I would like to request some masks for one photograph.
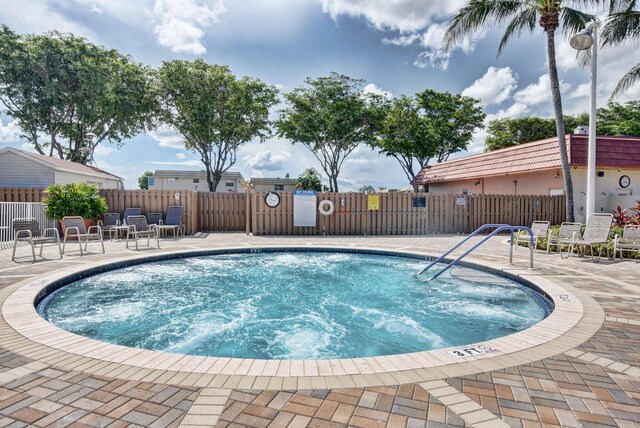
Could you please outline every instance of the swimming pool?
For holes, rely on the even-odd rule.
[[[40,302],[38,311],[57,327],[91,338],[131,347],[207,356],[272,359],[311,359],[350,358],[415,352],[480,342],[526,329],[548,316],[551,306],[541,295],[526,287],[504,278],[465,268],[458,268],[430,283],[415,274],[426,262],[413,258],[351,252],[305,252],[278,251],[256,254],[230,254],[192,257],[154,262],[115,270],[82,279],[59,289]]]

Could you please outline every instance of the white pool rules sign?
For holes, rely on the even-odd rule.
[[[316,191],[295,190],[294,193],[294,227],[315,227],[317,218],[316,213]]]

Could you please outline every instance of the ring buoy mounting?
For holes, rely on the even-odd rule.
[[[331,201],[326,199],[321,201],[320,202],[318,206],[318,211],[319,211],[321,215],[328,216],[334,213],[335,209],[335,204]]]

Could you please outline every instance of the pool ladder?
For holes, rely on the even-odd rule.
[[[426,282],[428,282],[438,277],[489,239],[500,232],[511,231],[509,260],[509,264],[513,264],[513,256],[514,232],[523,230],[529,233],[530,241],[529,250],[530,248],[529,269],[533,269],[534,249],[534,235],[530,227],[522,226],[515,226],[504,224],[485,224],[477,229],[461,241],[452,247],[424,268],[418,275],[422,274],[441,261],[452,252],[471,238],[475,236],[484,230],[494,228],[496,229],[461,255],[441,269]]]

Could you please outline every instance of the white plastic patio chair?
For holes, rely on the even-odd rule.
[[[536,250],[538,245],[538,241],[543,238],[548,240],[550,223],[549,221],[533,221],[531,228],[533,233],[534,243],[534,251]],[[526,231],[522,231],[517,234],[515,239],[516,249],[517,250],[520,243],[525,243],[530,244],[530,234]]]
[[[582,237],[575,237],[569,240],[563,240],[558,242],[561,257],[566,258],[573,255],[574,248],[578,247],[580,255],[586,254],[586,247],[590,248],[590,256],[594,262],[598,262],[602,254],[602,246],[606,247],[608,241],[613,218],[613,214],[603,213],[594,213],[589,216],[584,233]],[[597,258],[594,254],[593,249],[594,245],[601,245]],[[561,245],[568,245],[568,251],[566,256],[563,255]],[[608,247],[607,249],[607,257],[608,255]]]
[[[614,243],[613,258],[615,259],[618,252],[620,253],[620,259],[623,260],[623,251],[636,251],[640,252],[640,225],[628,225],[624,227],[622,236],[616,234],[614,239]]]

